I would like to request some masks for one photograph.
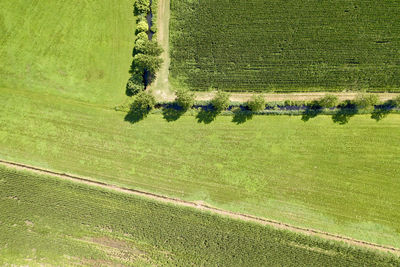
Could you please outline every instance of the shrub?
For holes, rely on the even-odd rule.
[[[393,102],[395,106],[395,107],[399,107],[400,109],[400,95],[396,97],[393,101]]]
[[[130,79],[128,81],[126,87],[126,94],[129,96],[133,96],[139,93],[145,89],[143,80],[143,76],[139,73],[134,73]]]
[[[319,100],[319,105],[323,108],[333,108],[337,106],[339,102],[338,97],[334,95],[327,95],[325,96]]]
[[[247,104],[251,111],[255,112],[259,112],[265,109],[266,104],[265,97],[262,95],[254,95],[251,100],[248,101]]]
[[[148,40],[148,34],[145,32],[141,32],[137,34],[137,37],[136,42],[139,40]]]
[[[135,7],[138,13],[147,14],[150,10],[150,0],[136,0],[135,5]]]
[[[194,95],[195,94],[187,90],[178,90],[176,93],[176,98],[175,100],[178,105],[184,110],[187,110],[191,108],[194,104],[194,99],[195,101]]]
[[[162,54],[163,50],[159,44],[157,42],[146,39],[144,40],[140,39],[136,41],[135,49],[137,53],[142,53],[148,55],[155,56],[159,56]]]
[[[133,111],[134,110],[140,112],[147,113],[155,107],[156,101],[153,95],[150,94],[144,91],[138,93],[131,107]]]
[[[377,95],[373,94],[359,94],[354,101],[355,105],[360,109],[369,109],[373,107],[379,103],[379,98]]]
[[[150,72],[150,73],[154,73],[160,69],[162,63],[162,59],[156,56],[149,55],[138,53],[140,54],[136,54],[133,58],[133,65],[137,67],[138,69],[142,71],[146,70]]]
[[[149,30],[149,26],[147,22],[145,20],[141,20],[137,25],[137,31],[140,32],[147,32]]]
[[[229,99],[230,95],[227,93],[222,91],[218,91],[214,97],[211,101],[211,103],[213,107],[216,112],[221,112],[229,107],[230,102]]]

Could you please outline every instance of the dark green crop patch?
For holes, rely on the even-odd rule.
[[[240,0],[225,1],[217,0],[201,1],[171,0],[170,40],[171,44],[171,81],[176,86],[186,86],[193,90],[201,90],[216,89],[232,91],[277,91],[281,92],[300,91],[324,91],[365,90],[377,92],[389,91],[394,92],[400,91],[400,5],[398,1],[386,0],[351,1],[343,0],[314,0],[298,1],[276,0],[269,1],[259,0],[244,1]]]

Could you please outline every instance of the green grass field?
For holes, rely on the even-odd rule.
[[[236,125],[229,116],[219,117],[210,125],[198,124],[193,116],[184,116],[174,123],[168,123],[159,115],[152,115],[142,122],[133,125],[124,121],[125,114],[113,111],[113,107],[125,101],[124,95],[134,37],[134,21],[131,1],[29,1],[0,1],[0,29],[4,36],[0,48],[0,158],[85,176],[110,183],[192,200],[201,200],[221,208],[257,215],[301,226],[310,227],[378,243],[400,247],[400,182],[400,116],[392,114],[378,123],[366,116],[354,116],[347,125],[334,124],[329,116],[320,116],[305,123],[297,116],[256,116],[245,124]],[[97,256],[99,252],[88,248],[87,252]],[[55,249],[53,256],[59,255]]]
[[[15,264],[28,265],[51,264],[55,265],[72,264],[107,266],[118,264],[134,266],[314,266],[396,266],[400,264],[400,259],[388,254],[379,254],[313,238],[276,230],[251,223],[247,223],[204,213],[187,208],[181,208],[135,197],[59,180],[55,178],[30,174],[0,167],[0,247],[0,265]]]
[[[263,0],[203,1],[171,0],[170,42],[171,46],[171,80],[174,87],[186,86],[192,90],[207,90],[211,88],[234,91],[340,91],[347,90],[400,91],[400,55],[398,51],[400,44],[400,6],[397,0],[358,0],[354,1],[342,0],[334,0],[322,1],[316,0],[294,1],[278,0],[267,1]]]
[[[393,114],[378,123],[370,119],[368,115],[354,116],[347,125],[334,124],[329,116],[320,116],[305,123],[297,116],[256,116],[245,124],[236,125],[230,116],[221,116],[213,123],[206,125],[197,123],[194,116],[183,116],[176,122],[168,123],[159,115],[151,115],[145,120],[133,125],[124,121],[124,114],[82,102],[37,94],[17,89],[11,90],[1,89],[0,108],[0,158],[16,161],[86,176],[128,187],[138,188],[191,200],[202,200],[222,208],[258,215],[298,225],[310,227],[380,243],[400,246],[400,217],[398,204],[400,199],[400,147],[400,116]]]
[[[93,103],[108,104],[115,104],[121,102],[124,96],[124,88],[128,78],[134,39],[135,19],[133,15],[133,0],[81,1],[64,1],[42,0],[38,1],[16,0],[14,1],[0,1],[0,33],[1,37],[0,54],[0,86],[12,89],[21,88],[27,91],[85,100]]]

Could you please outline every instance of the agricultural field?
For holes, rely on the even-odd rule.
[[[186,87],[192,90],[203,90],[215,89],[233,91],[248,91],[267,92],[367,90],[377,92],[389,91],[400,92],[400,37],[400,5],[398,1],[386,0],[353,1],[341,0],[321,1],[317,0],[297,1],[275,0],[270,1],[258,0],[243,1],[239,0],[227,1],[215,0],[203,1],[171,0],[170,40],[171,72],[170,76],[172,85],[176,88]]]
[[[257,215],[301,226],[310,227],[387,245],[400,246],[399,182],[400,164],[400,115],[392,114],[378,123],[370,119],[370,115],[360,115],[353,117],[346,126],[333,123],[330,116],[320,116],[304,123],[299,116],[256,116],[245,124],[236,125],[230,116],[219,116],[214,123],[205,125],[197,123],[194,116],[183,116],[177,121],[169,123],[159,114],[154,114],[134,125],[124,121],[125,113],[94,106],[88,103],[37,94],[18,89],[10,90],[2,89],[0,101],[0,158],[80,175],[110,183],[190,200],[204,201],[220,208]]]
[[[12,1],[0,1],[0,32],[1,36],[0,55],[0,87],[14,89],[18,88],[26,91],[68,98],[83,100],[94,104],[107,105],[118,103],[124,100],[124,88],[128,78],[135,31],[135,19],[133,15],[133,0],[81,1],[64,1],[44,0],[36,1],[14,0]]]
[[[243,222],[193,210],[165,204],[106,190],[73,183],[46,176],[41,176],[0,167],[0,207],[2,211],[0,215],[0,265],[15,264],[55,264],[111,265],[120,264],[132,266],[215,266],[219,265],[236,266],[261,266],[266,264],[270,266],[366,266],[395,266],[400,264],[400,259],[389,254],[377,253],[362,249],[357,249],[341,244],[281,231],[251,223]]]
[[[8,160],[87,177],[93,180],[192,201],[200,201],[221,209],[259,216],[290,224],[400,248],[400,114],[390,114],[378,123],[366,115],[353,116],[345,126],[334,123],[331,116],[321,115],[304,123],[299,116],[255,116],[244,124],[237,124],[231,116],[220,116],[211,124],[199,123],[192,110],[174,122],[168,122],[158,109],[138,124],[125,121],[126,113],[117,111],[116,107],[125,107],[133,100],[125,96],[125,87],[129,74],[135,37],[135,20],[132,0],[42,1],[0,1],[0,159]],[[269,258],[271,265],[334,265],[399,265],[393,258],[283,232],[264,227],[141,199],[135,197],[60,181],[50,177],[12,171],[0,167],[0,265],[40,263],[59,265],[64,262],[85,264],[184,265],[192,263],[196,266],[247,262],[253,267]],[[399,14],[395,1],[381,1],[379,6],[374,6],[375,1],[353,2],[346,13],[332,1],[329,9],[326,2],[303,1],[304,9],[310,6],[368,22],[367,18],[377,21],[368,26],[371,33],[344,20],[336,21],[336,31],[345,28],[360,31],[355,42],[347,32],[338,32],[342,39],[324,39],[328,48],[318,49],[318,41],[307,49],[312,31],[263,31],[256,27],[266,23],[261,16],[246,32],[256,39],[250,42],[246,34],[241,37],[250,49],[234,51],[236,40],[227,38],[238,30],[237,24],[225,26],[229,31],[213,34],[218,28],[208,24],[209,34],[198,28],[201,21],[185,26],[194,16],[201,20],[208,11],[210,17],[205,23],[218,24],[235,16],[243,26],[262,9],[261,1],[204,1],[201,9],[192,1],[171,0],[172,85],[184,86],[178,73],[191,77],[187,82],[195,90],[205,90],[211,87],[228,90],[265,90],[263,79],[273,79],[268,88],[280,88],[284,91],[303,90],[342,90],[345,85],[355,89],[364,88],[376,91],[398,91],[398,78],[398,21],[391,20]],[[254,58],[246,52],[273,46],[284,32],[292,33],[293,38],[282,38],[280,55],[264,74],[264,59],[274,57],[266,53]],[[193,50],[177,45],[192,45],[182,40],[177,43],[183,35],[203,56],[199,59],[210,83],[205,86],[194,86],[203,76],[192,63]],[[308,22],[317,37],[322,38],[315,27],[323,27],[329,15],[320,16],[321,23],[311,23],[311,17],[292,14],[297,24]],[[267,11],[271,26],[277,25],[278,6],[299,5],[298,1],[272,4]],[[242,55],[235,64],[225,64],[223,55]],[[217,49],[223,38],[232,43],[223,51]],[[237,13],[244,3],[253,10],[247,13]],[[315,75],[328,84],[311,84]],[[212,55],[200,50],[202,43],[208,45]],[[326,59],[327,77],[319,72]],[[332,47],[344,57],[333,57],[330,53]],[[271,67],[279,73],[279,81],[271,76]],[[344,61],[351,53],[359,63]],[[244,72],[237,72],[239,64],[247,64]],[[366,13],[364,6],[371,6],[374,15]],[[186,14],[184,20],[178,21],[176,14]],[[289,56],[296,58],[301,67],[290,61]],[[373,36],[374,43],[363,44]],[[305,57],[312,57],[312,63],[304,61]],[[366,83],[361,73],[371,78]],[[209,35],[216,36],[210,45]],[[244,81],[256,85],[249,88]],[[390,33],[385,24],[392,24]],[[340,0],[342,6],[351,4]],[[211,17],[219,10],[219,16]],[[183,33],[180,27],[188,27]]]

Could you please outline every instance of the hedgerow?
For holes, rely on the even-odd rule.
[[[139,0],[135,2],[134,8],[138,18],[137,22],[135,46],[133,52],[133,59],[130,71],[132,76],[128,81],[126,85],[126,94],[129,96],[133,96],[146,89],[147,87],[152,81],[155,75],[162,63],[160,56],[162,52],[162,49],[156,41],[149,39],[153,32],[146,20],[148,15],[151,14],[151,5],[149,0]]]

